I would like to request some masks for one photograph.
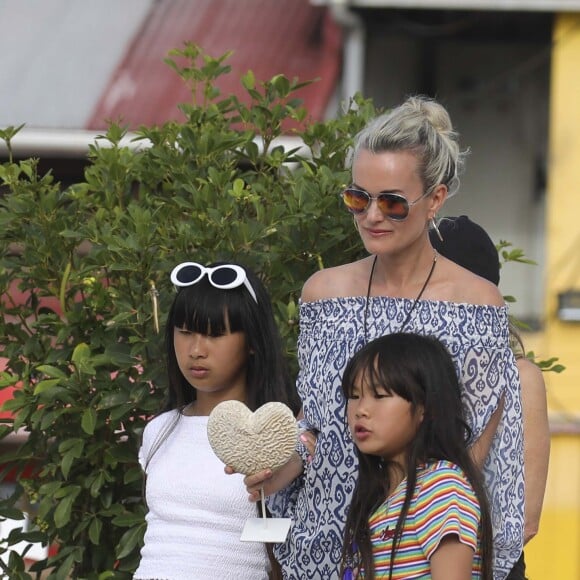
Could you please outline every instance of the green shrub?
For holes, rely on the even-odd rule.
[[[290,360],[294,361],[297,326],[297,303],[301,285],[316,269],[355,259],[361,248],[350,218],[340,205],[338,193],[350,178],[343,164],[351,138],[375,112],[371,103],[357,97],[337,119],[311,124],[295,93],[304,85],[279,75],[266,82],[257,82],[250,71],[242,79],[250,104],[219,94],[214,81],[228,72],[227,55],[213,59],[191,44],[172,54],[168,62],[191,88],[191,102],[180,106],[186,120],[138,130],[140,148],[120,146],[126,131],[115,123],[91,150],[83,181],[63,190],[50,174],[39,175],[36,159],[0,164],[0,274],[2,355],[8,362],[0,387],[21,384],[3,408],[14,413],[14,422],[1,428],[0,438],[20,429],[29,434],[25,443],[2,463],[18,472],[20,485],[15,496],[0,503],[0,517],[18,517],[17,498],[23,494],[34,504],[35,532],[14,531],[3,543],[5,548],[21,540],[40,540],[58,547],[57,554],[33,566],[35,571],[52,569],[48,578],[130,578],[136,566],[144,529],[144,508],[141,498],[142,474],[136,458],[146,418],[158,410],[165,391],[163,343],[157,331],[156,310],[161,328],[173,293],[168,278],[171,268],[181,261],[237,260],[259,271],[269,287]],[[278,146],[276,140],[287,126],[306,144],[308,154]],[[21,558],[14,553],[4,570],[13,579],[30,577]],[[13,282],[27,297],[24,305],[10,301]],[[0,133],[7,144],[19,129],[8,128]],[[33,476],[25,476],[25,467],[37,469]]]

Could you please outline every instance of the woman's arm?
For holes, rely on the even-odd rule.
[[[460,542],[458,536],[454,534],[447,534],[441,541],[430,559],[431,573],[432,580],[471,580],[472,576],[474,555],[474,550],[469,546]]]
[[[522,395],[524,442],[525,509],[524,544],[537,534],[543,502],[547,479],[550,449],[550,435],[547,408],[546,390],[542,372],[533,362],[525,358],[521,358],[516,361],[520,375]]]

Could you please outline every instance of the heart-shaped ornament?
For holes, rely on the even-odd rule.
[[[264,469],[275,469],[289,460],[295,448],[298,434],[298,427],[291,409],[283,403],[276,402],[266,403],[253,412],[242,402],[231,400],[219,403],[209,415],[207,431],[209,442],[215,454],[223,463],[232,467],[237,472],[248,476]]]

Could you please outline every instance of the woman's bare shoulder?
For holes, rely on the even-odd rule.
[[[480,305],[505,306],[505,302],[499,288],[494,284],[486,279],[481,277],[449,260],[440,256],[441,267],[438,278],[444,295],[443,299],[454,302]]]
[[[363,260],[323,269],[316,272],[310,276],[303,286],[301,297],[302,301],[308,302],[330,298],[362,295],[366,290],[366,279],[368,278],[370,263],[367,258]]]

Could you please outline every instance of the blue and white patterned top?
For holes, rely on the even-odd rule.
[[[293,523],[287,542],[275,546],[275,553],[282,566],[285,579],[338,579],[344,524],[356,481],[357,461],[352,440],[346,424],[345,402],[341,392],[341,378],[348,360],[365,343],[363,333],[364,297],[341,297],[300,303],[300,335],[298,341],[299,372],[298,387],[308,425],[319,433],[314,461],[306,466],[304,475],[288,488],[267,500],[273,515],[292,517]],[[522,415],[519,378],[509,340],[507,307],[488,306],[420,300],[404,330],[433,336],[441,340],[451,353],[462,385],[466,418],[476,440],[482,434],[503,393],[505,397],[504,411],[484,467],[485,481],[491,506],[494,537],[494,580],[504,580],[523,550],[524,489]],[[399,330],[414,302],[404,298],[371,297],[369,301],[368,340]]]

